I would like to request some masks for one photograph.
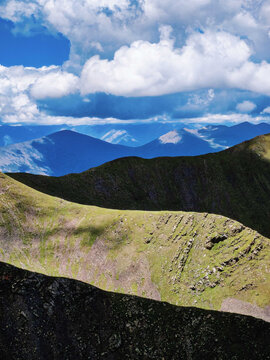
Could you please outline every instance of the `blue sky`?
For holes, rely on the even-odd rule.
[[[27,36],[25,33],[16,32],[14,24],[11,21],[0,19],[0,37],[1,41],[0,64],[7,67],[19,65],[36,67],[49,66],[53,64],[61,66],[69,57],[70,45],[69,41],[63,35],[59,34],[56,36],[51,34],[44,28],[40,28],[37,32],[33,32]]]
[[[270,1],[266,0],[162,0],[0,0],[0,121],[6,124],[57,124],[82,125],[115,124],[117,128],[131,123],[150,124],[162,123],[197,126],[213,123],[232,124],[244,121],[258,122],[270,120]]]

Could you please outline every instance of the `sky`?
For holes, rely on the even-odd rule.
[[[25,124],[40,125],[51,124],[86,125],[117,124],[117,131],[126,124],[152,124],[160,123],[199,126],[206,124],[234,124],[245,121],[256,123],[270,120],[270,1],[266,0],[65,0],[0,0],[0,120],[1,124],[20,125]]]

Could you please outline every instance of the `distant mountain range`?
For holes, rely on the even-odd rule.
[[[222,125],[210,125],[197,130],[197,133],[204,139],[210,142],[211,146],[218,148],[223,146],[226,147],[230,147],[260,135],[270,133],[270,124],[266,123],[254,124],[248,122],[244,122],[230,127]]]
[[[151,142],[143,146],[136,148],[138,154],[133,154],[144,158],[151,158],[165,156],[194,156],[209,153],[217,150],[206,140],[202,139],[197,133],[194,133],[188,129],[182,129],[178,131],[176,129],[165,134]],[[223,145],[220,149],[224,149]]]
[[[41,126],[43,125],[33,126],[27,125],[23,126],[19,126],[1,125],[0,128],[0,147],[2,147],[14,144],[28,141],[42,137],[46,136],[55,132],[60,131],[68,127],[61,125],[57,126],[51,125],[47,125]]]
[[[130,156],[135,156],[148,159],[151,158],[165,156],[195,156],[219,151],[249,139],[257,135],[261,135],[270,132],[270,125],[264,123],[255,125],[246,122],[241,124],[230,127],[224,126],[209,126],[198,129],[191,129],[185,128],[178,130],[172,130],[156,139],[144,145],[137,147],[132,147],[111,143],[98,139],[70,130],[63,130],[41,138],[5,146],[0,148],[0,170],[3,172],[24,172],[55,176],[61,176],[70,173],[78,173],[115,159]]]
[[[64,130],[42,138],[12,145],[0,148],[0,168],[2,172],[10,171],[13,172],[25,172],[48,175],[60,176],[72,172],[80,172],[92,167],[97,166],[111,160],[125,156],[132,156],[132,148],[122,146],[108,143],[104,141],[68,130]]]
[[[124,209],[157,210],[175,210],[205,212],[219,214],[235,219],[269,237],[270,233],[269,221],[270,217],[270,206],[269,202],[270,190],[270,134],[252,139],[221,152],[195,157],[181,157],[159,158],[148,160],[135,157],[120,159],[108,163],[80,174],[72,174],[57,178],[31,175],[32,174],[13,174],[12,177],[42,192],[63,198],[70,201],[110,208]]]
[[[153,123],[143,123],[107,124],[83,125],[74,125],[74,126],[65,124],[59,125],[23,125],[19,126],[13,125],[0,125],[0,147],[40,138],[62,130],[69,130],[78,132],[82,134],[90,136],[115,144],[119,144],[127,146],[136,147],[141,146],[176,128],[175,124],[165,123]],[[177,129],[184,127],[184,124],[177,126]]]

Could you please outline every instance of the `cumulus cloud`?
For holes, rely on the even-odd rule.
[[[131,43],[137,40],[145,40],[153,42],[157,35],[159,24],[166,24],[172,26],[176,31],[178,40],[182,41],[190,30],[196,28],[216,30],[220,29],[241,35],[250,38],[257,50],[265,53],[265,45],[258,40],[267,37],[269,29],[268,12],[269,4],[267,0],[254,1],[244,0],[191,0],[166,0],[86,0],[82,1],[72,0],[7,0],[0,7],[0,16],[16,23],[32,18],[47,28],[61,33],[71,41],[71,49],[69,66],[84,62],[85,58],[91,54],[103,51],[114,51],[122,45]]]
[[[43,26],[52,31],[52,33],[59,32],[69,39],[71,44],[70,59],[68,66],[76,67],[76,64],[81,64],[90,53],[102,52],[104,47],[110,50],[112,46],[118,47],[122,44],[141,37],[141,34],[136,35],[132,28],[131,24],[134,18],[137,18],[137,7],[129,0],[85,0],[83,1],[71,0],[8,0],[2,5],[0,5],[0,17],[10,20],[19,25],[20,23],[32,18]]]
[[[77,90],[77,86],[78,80],[76,76],[61,71],[60,67],[54,66],[38,68],[25,67],[21,66],[5,67],[0,65],[0,108],[1,118],[3,122],[30,122],[34,119],[38,120],[40,112],[35,101],[37,99],[48,97],[61,97]]]
[[[170,32],[162,28],[161,32],[162,36],[159,43],[151,43],[147,41],[137,41],[133,43],[129,47],[125,46],[120,48],[115,54],[112,60],[102,59],[98,56],[91,57],[84,65],[81,76],[81,91],[82,95],[98,92],[103,92],[115,95],[128,96],[154,96],[205,88],[236,88],[270,95],[270,85],[268,80],[270,76],[270,64],[266,62],[254,63],[250,60],[252,50],[245,41],[238,37],[222,31],[215,32],[209,31],[203,33],[197,32],[192,34],[187,40],[185,45],[181,48],[174,47],[174,41],[168,37]]]
[[[256,109],[257,105],[254,103],[250,101],[244,101],[242,102],[238,104],[237,103],[236,109],[241,112],[246,113],[248,113]]]
[[[44,76],[38,78],[36,82],[33,85],[31,89],[31,94],[34,98],[38,99],[51,98],[58,98],[74,93],[78,90],[78,80],[77,76],[66,72],[58,71],[49,73]]]
[[[19,0],[21,1],[13,0],[9,0],[4,3],[4,4],[0,6],[0,16],[15,22],[21,21],[22,18],[26,17],[30,17],[38,11],[38,4],[34,1],[28,1],[30,2]]]
[[[40,111],[36,103],[36,99],[59,98],[79,91],[83,96],[99,92],[128,97],[153,96],[204,89],[212,89],[206,97],[191,96],[187,108],[204,108],[204,114],[216,101],[214,89],[234,89],[246,90],[270,96],[270,55],[269,48],[270,4],[268,0],[177,0],[82,0],[5,0],[0,3],[0,17],[11,20],[17,27],[17,31],[24,31],[25,27],[19,25],[27,21],[30,27],[36,24],[54,33],[60,32],[71,41],[70,59],[61,67],[44,67],[39,69],[19,67],[5,68],[0,66],[0,113],[3,120],[8,122],[55,121],[63,121],[63,117],[49,117]],[[243,103],[237,111],[249,113],[251,107]],[[77,121],[93,121],[93,118],[82,118]],[[178,106],[186,107],[182,101]],[[85,96],[85,102],[90,100]],[[248,114],[237,114],[243,116]]]
[[[30,98],[28,95],[28,91],[30,87],[36,80],[40,76],[44,73],[51,70],[50,68],[42,68],[38,70],[33,68],[25,68],[22,66],[16,66],[8,68],[0,65],[0,108],[2,121],[5,121],[6,118],[10,116],[20,117],[24,121],[38,113],[38,109],[35,103]]]

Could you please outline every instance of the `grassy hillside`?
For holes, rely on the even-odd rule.
[[[223,152],[196,157],[160,158],[146,160],[139,158],[125,158],[114,161],[80,174],[73,174],[57,178],[31,175],[27,174],[10,174],[10,176],[40,191],[63,198],[70,201],[109,208],[124,209],[159,210],[175,210],[205,212],[219,214],[232,218],[258,231],[266,236],[270,237],[270,135],[265,135],[241,144]]]
[[[234,221],[222,216],[200,213],[170,212],[154,212],[111,210],[71,203],[35,191],[1,173],[0,180],[0,260],[27,269],[50,275],[70,277],[96,285],[103,289],[138,295],[170,302],[179,305],[195,306],[210,309],[220,309],[225,299],[237,300],[252,303],[263,318],[268,314],[261,309],[270,305],[270,243],[268,239]],[[244,305],[236,306],[235,311],[240,311]]]
[[[183,308],[142,298],[105,292],[83,283],[68,279],[46,277],[42,275],[28,272],[0,263],[0,359],[37,360],[89,359],[93,360],[154,359],[172,360],[187,359],[199,360],[204,359],[242,360],[269,359],[270,349],[269,339],[270,335],[270,324],[258,319],[232,314],[228,314],[191,308]]]

